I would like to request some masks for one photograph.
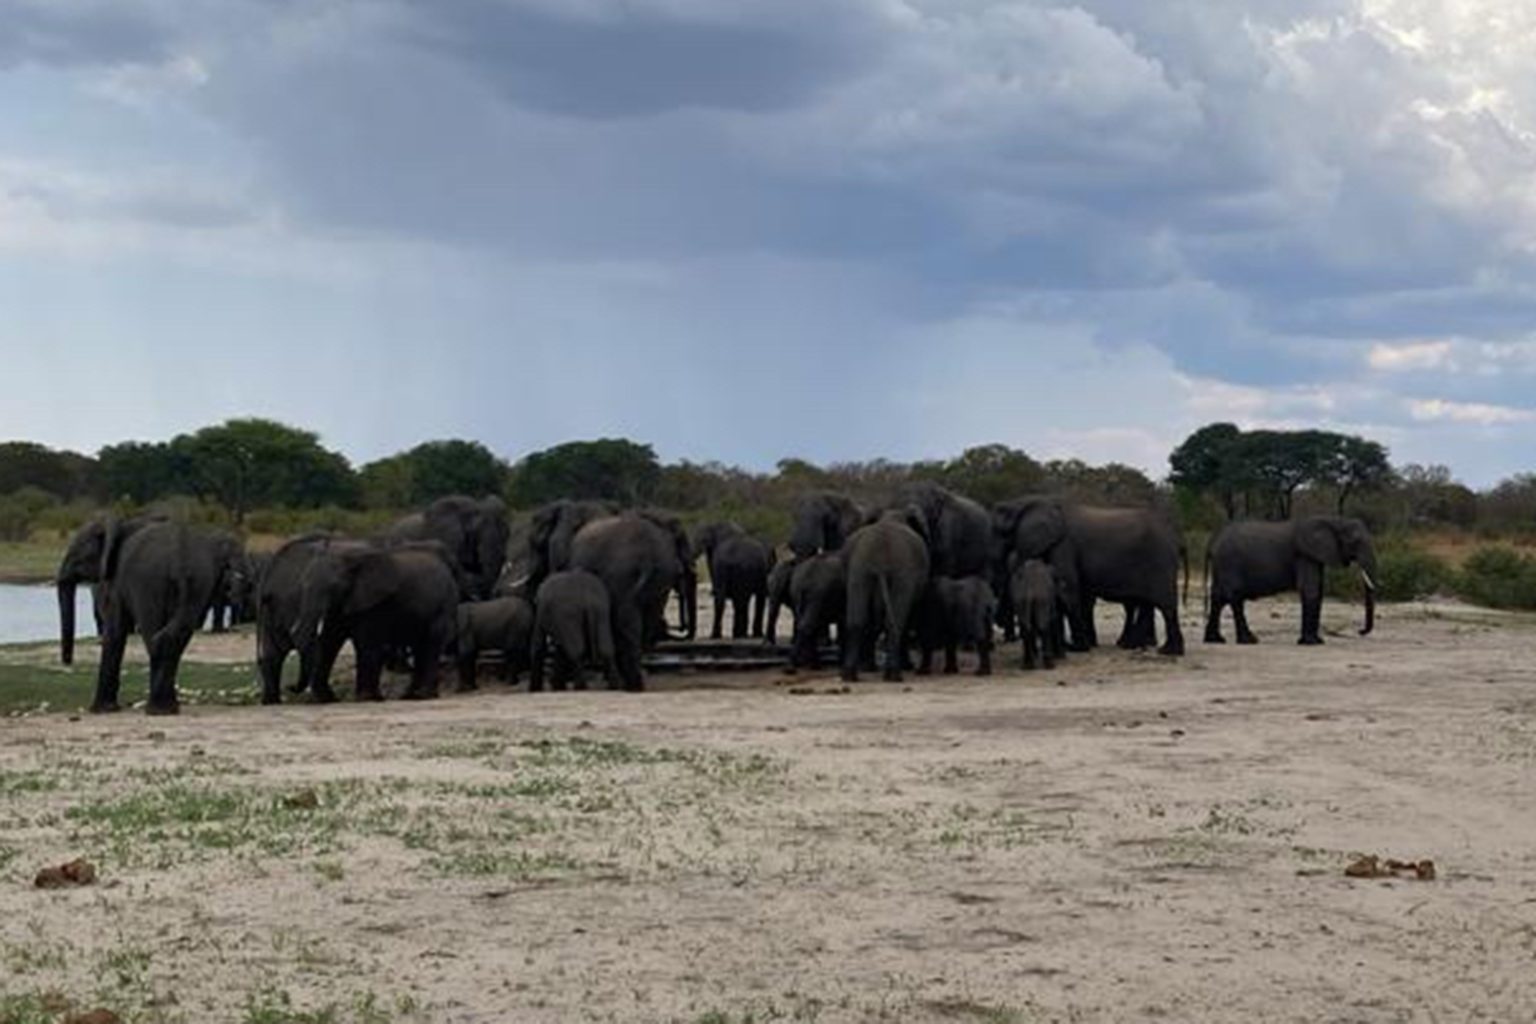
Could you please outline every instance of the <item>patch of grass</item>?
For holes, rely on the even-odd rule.
[[[579,861],[567,854],[556,851],[541,851],[486,849],[453,849],[428,859],[428,867],[440,875],[451,877],[494,877],[523,882],[578,871],[582,866]]]
[[[73,666],[29,664],[0,664],[0,715],[46,711],[73,712],[87,708],[95,695],[96,665],[78,663]],[[248,705],[260,699],[253,664],[219,664],[183,662],[179,670],[178,687],[181,700],[188,704]],[[148,666],[135,664],[124,666],[119,701],[125,708],[147,698]]]
[[[342,881],[345,876],[345,868],[341,862],[333,860],[319,860],[312,865],[317,876],[326,882],[334,883]]]
[[[49,994],[29,993],[14,994],[0,993],[0,1021],[4,1024],[56,1024],[59,1018],[61,1001]]]
[[[269,987],[247,996],[241,1024],[388,1024],[399,1019],[416,1017],[421,1011],[414,998],[407,996],[385,999],[372,992],[359,992],[344,1003],[328,1003],[315,1008],[306,1009],[297,1007],[292,996],[284,989]]]

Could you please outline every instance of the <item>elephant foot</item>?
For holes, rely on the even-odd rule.
[[[479,690],[478,682],[473,681],[465,682],[461,681],[458,686],[457,691],[462,693],[473,692]]]
[[[1299,638],[1298,645],[1305,646],[1320,646],[1324,644],[1322,637],[1315,635],[1304,635]]]
[[[402,699],[409,701],[420,701],[435,700],[439,698],[439,693],[435,690],[429,690],[408,688],[402,696]]]
[[[882,677],[885,682],[899,683],[903,681],[902,672],[898,669],[889,669],[882,672]]]
[[[107,714],[121,712],[121,705],[115,701],[110,702],[96,702],[91,705],[89,709],[90,713],[95,714]]]
[[[338,702],[338,697],[336,693],[328,687],[321,688],[317,687],[312,694],[311,699],[311,703],[316,704],[329,704]],[[361,694],[359,699],[362,699]]]
[[[636,693],[645,691],[645,685],[643,681],[634,681],[633,683],[624,683],[623,690],[626,692]]]
[[[146,705],[145,713],[150,716],[170,716],[179,715],[180,711],[180,707],[179,702],[173,701],[160,703],[151,703]]]
[[[308,687],[306,683],[300,681],[289,684],[288,689],[290,693],[295,695],[303,693]]]
[[[369,692],[361,692],[356,695],[356,702],[378,702],[382,703],[385,699],[382,691],[373,691]]]
[[[1226,641],[1223,635],[1218,632],[1211,632],[1209,631],[1205,634],[1203,642],[1207,644],[1225,644]]]
[[[260,702],[262,706],[280,706],[282,702],[280,694],[264,693]]]
[[[992,674],[991,666],[983,665],[977,668],[974,674],[978,677],[990,677]]]
[[[1237,644],[1247,646],[1257,645],[1259,641],[1257,637],[1251,634],[1240,634],[1237,639]]]
[[[1184,644],[1181,642],[1176,644],[1172,643],[1168,643],[1157,649],[1160,656],[1167,657],[1182,657],[1185,653]]]

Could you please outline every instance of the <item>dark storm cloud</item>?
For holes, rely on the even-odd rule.
[[[62,0],[8,0],[0,14],[0,69],[25,63],[67,66],[155,60],[165,55],[169,37],[163,25],[142,4],[129,0],[84,0],[75,3]]]

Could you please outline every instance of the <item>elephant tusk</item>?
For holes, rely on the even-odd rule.
[[[1377,589],[1376,584],[1368,572],[1361,570],[1361,576],[1364,583],[1367,588],[1373,591]]]

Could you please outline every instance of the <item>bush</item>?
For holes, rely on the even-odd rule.
[[[25,486],[12,493],[0,497],[0,541],[24,541],[30,538],[32,531],[46,512],[60,505],[58,497],[36,487]]]
[[[1481,548],[1466,561],[1461,574],[1459,590],[1462,596],[1472,602],[1494,608],[1525,609],[1536,609],[1536,559],[1504,546]]]

